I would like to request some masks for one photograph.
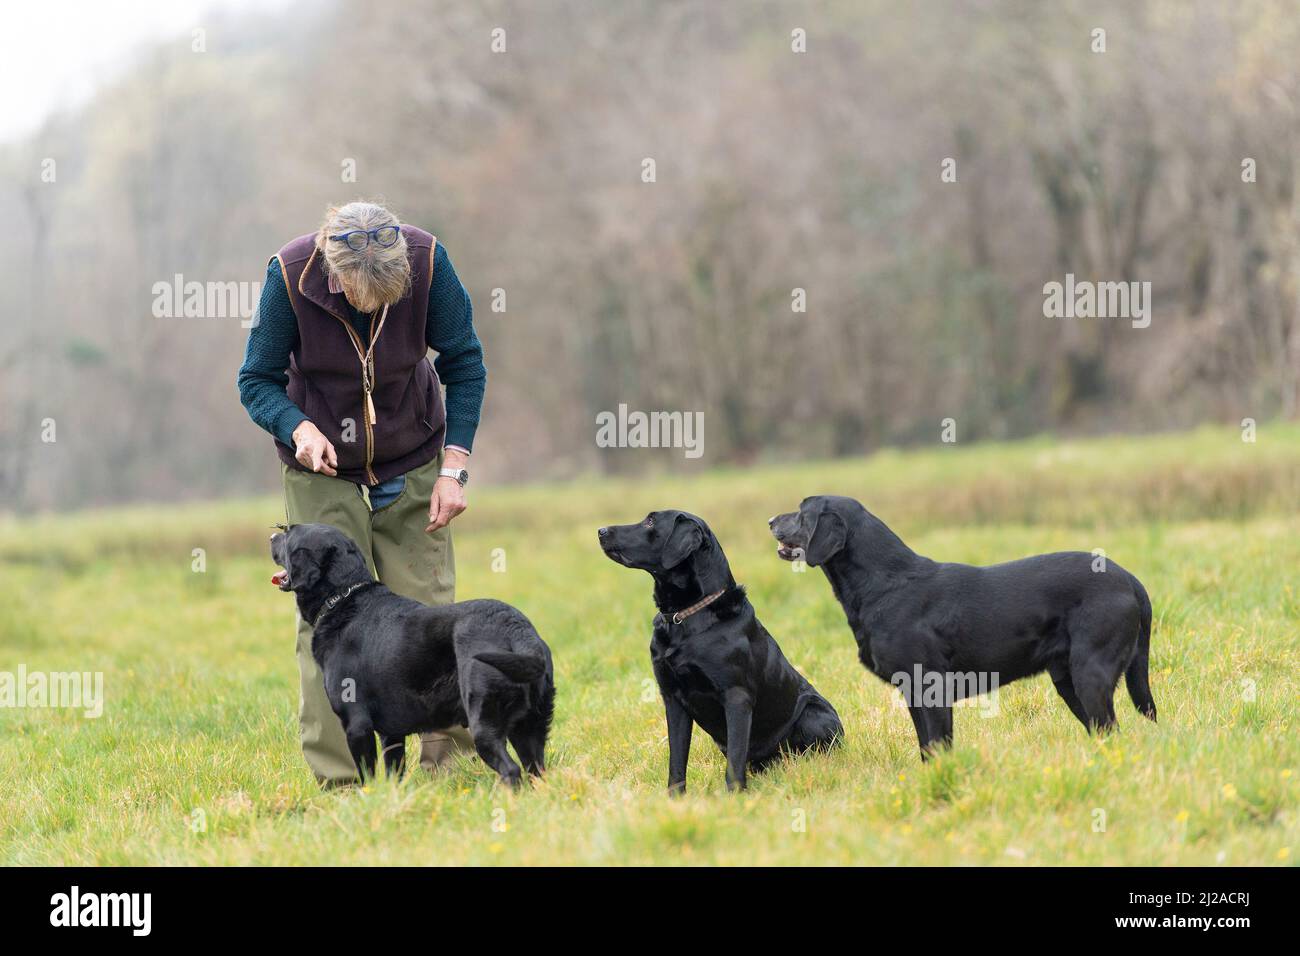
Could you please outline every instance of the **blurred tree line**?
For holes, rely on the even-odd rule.
[[[443,240],[473,297],[490,375],[475,459],[479,474],[504,480],[865,452],[885,444],[938,440],[942,419],[955,418],[959,441],[1056,431],[1141,429],[1297,415],[1300,360],[1296,170],[1300,20],[1286,0],[1042,3],[1030,1],[777,3],[453,0],[432,5],[299,3],[280,13],[206,22],[202,53],[187,35],[145,51],[83,108],[52,117],[36,136],[0,147],[4,317],[0,342],[0,500],[16,508],[239,493],[270,486],[277,473],[269,446],[239,408],[234,382],[247,333],[237,318],[155,318],[154,282],[261,282],[267,258],[288,238],[314,229],[327,202],[378,197]],[[625,402],[633,409],[705,412],[705,457],[596,449],[595,415]],[[1151,282],[1154,320],[1145,330],[1121,320],[1044,318],[1043,285],[1069,273],[1082,280]],[[792,52],[794,29],[806,31],[806,52]],[[944,159],[955,159],[956,182],[941,179]],[[655,160],[655,182],[642,182],[644,159]]]

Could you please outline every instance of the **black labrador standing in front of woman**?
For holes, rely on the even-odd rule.
[[[718,744],[727,758],[726,781],[729,789],[746,789],[747,769],[760,771],[782,754],[833,747],[843,735],[843,727],[834,709],[785,658],[776,642],[758,620],[743,588],[736,584],[720,544],[702,519],[680,511],[655,511],[639,523],[599,528],[599,541],[607,557],[625,566],[648,571],[654,580],[654,600],[660,612],[654,617],[650,659],[666,708],[669,744],[669,793],[683,792],[693,726],[697,722]]]
[[[271,556],[283,569],[272,576],[272,583],[295,594],[302,618],[313,624],[312,653],[323,674],[326,696],[343,726],[350,752],[363,779],[374,777],[376,766],[375,734],[381,738],[387,771],[400,776],[404,766],[405,736],[445,727],[467,725],[478,754],[511,788],[520,786],[522,773],[505,746],[511,743],[529,775],[540,776],[544,770],[544,750],[552,718],[555,689],[551,651],[521,611],[496,599],[472,600],[434,607],[397,595],[373,578],[359,548],[345,533],[324,524],[293,525],[271,537]]]

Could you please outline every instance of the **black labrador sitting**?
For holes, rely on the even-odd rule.
[[[808,565],[822,568],[857,640],[861,664],[882,679],[914,691],[904,695],[925,758],[935,744],[952,744],[952,702],[987,687],[990,677],[1000,685],[1046,670],[1075,717],[1089,730],[1109,730],[1115,723],[1113,693],[1121,673],[1137,710],[1154,722],[1157,713],[1147,681],[1152,609],[1148,596],[1138,579],[1115,564],[1082,552],[1052,553],[986,567],[936,562],[912,552],[887,526],[851,497],[815,496],[804,499],[798,512],[776,516],[768,522],[781,558],[794,561],[802,554]],[[948,693],[923,697],[917,691],[941,685]]]
[[[555,691],[550,650],[520,611],[498,600],[471,600],[434,608],[398,595],[373,579],[360,550],[346,534],[325,524],[295,525],[271,537],[271,557],[284,568],[271,579],[284,591],[294,591],[302,618],[313,623],[312,653],[323,674],[328,700],[343,724],[350,750],[363,778],[373,777],[376,767],[375,733],[379,733],[389,774],[403,772],[405,736],[455,725],[468,726],[478,755],[512,787],[520,783],[521,771],[505,747],[509,740],[529,774],[541,775]]]
[[[606,556],[625,566],[649,571],[654,580],[654,599],[660,613],[655,616],[650,650],[653,669],[665,704],[669,743],[669,793],[684,792],[693,723],[698,723],[718,744],[727,758],[726,781],[729,789],[745,789],[747,768],[760,771],[783,752],[798,753],[812,748],[825,749],[835,745],[844,732],[836,711],[784,657],[776,642],[758,620],[743,588],[736,584],[721,546],[706,524],[698,517],[679,511],[655,511],[638,524],[599,528],[598,537]]]

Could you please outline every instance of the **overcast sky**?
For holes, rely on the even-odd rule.
[[[73,0],[22,0],[5,4],[0,33],[0,69],[4,74],[0,87],[0,141],[10,141],[32,131],[52,109],[82,103],[99,84],[129,64],[138,48],[166,38],[187,37],[195,26],[204,26],[204,17],[215,10],[226,11],[284,5],[288,0]]]

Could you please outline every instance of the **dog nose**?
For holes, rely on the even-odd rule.
[[[771,527],[776,523],[777,517],[773,516],[768,519],[768,526]]]
[[[609,527],[600,527],[598,530],[598,536],[603,537],[607,535],[609,531]]]

